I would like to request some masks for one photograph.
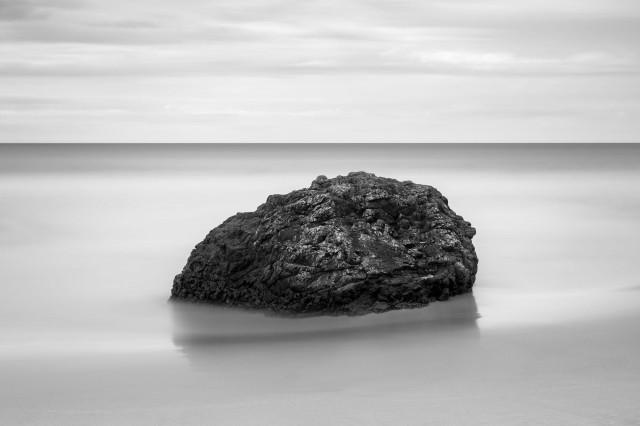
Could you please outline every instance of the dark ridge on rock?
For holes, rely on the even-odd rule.
[[[285,195],[272,195],[254,212],[236,214],[211,231],[193,250],[182,272],[175,277],[170,300],[183,300],[257,309],[283,314],[332,315],[340,314],[355,315],[421,306],[471,291],[475,278],[478,260],[471,240],[476,230],[448,207],[448,199],[433,187],[379,177],[366,172],[356,172],[330,179],[319,175],[308,189],[297,190]]]

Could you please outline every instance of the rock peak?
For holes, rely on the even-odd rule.
[[[323,175],[317,177],[308,189],[297,190],[285,195],[271,195],[255,212],[237,214],[213,230],[195,247],[182,273],[175,277],[172,298],[288,313],[325,314],[360,314],[420,306],[470,291],[474,282],[478,261],[471,241],[476,229],[449,208],[447,199],[433,187],[395,180],[360,171],[329,179]]]
[[[352,172],[348,173],[347,177],[355,177],[360,176],[366,178],[371,178],[371,177],[375,178],[377,176],[376,175],[372,173],[368,173],[363,171],[355,171],[357,172]]]

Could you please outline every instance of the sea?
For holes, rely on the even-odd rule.
[[[58,144],[32,145],[0,144],[0,425],[639,425],[640,417],[640,145],[630,144],[199,144]],[[417,309],[353,317],[284,318],[209,305],[168,303],[173,277],[182,271],[191,250],[209,231],[237,212],[252,211],[269,196],[308,187],[319,174],[330,178],[362,170],[386,177],[434,186],[448,198],[450,207],[478,230],[473,240],[480,262],[473,293]]]

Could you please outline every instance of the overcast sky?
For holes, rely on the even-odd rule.
[[[507,142],[640,142],[640,0],[339,0],[0,0],[0,137],[2,142]]]

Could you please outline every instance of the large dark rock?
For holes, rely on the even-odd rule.
[[[175,277],[170,299],[213,303],[282,313],[341,314],[353,315],[422,306],[436,300],[445,300],[452,296],[470,292],[474,283],[478,260],[471,239],[476,234],[474,228],[449,208],[447,199],[433,187],[379,177],[368,173],[356,172],[330,179],[320,175],[307,189],[294,191],[286,195],[272,195],[254,212],[236,214],[214,229],[193,250],[181,274]]]

